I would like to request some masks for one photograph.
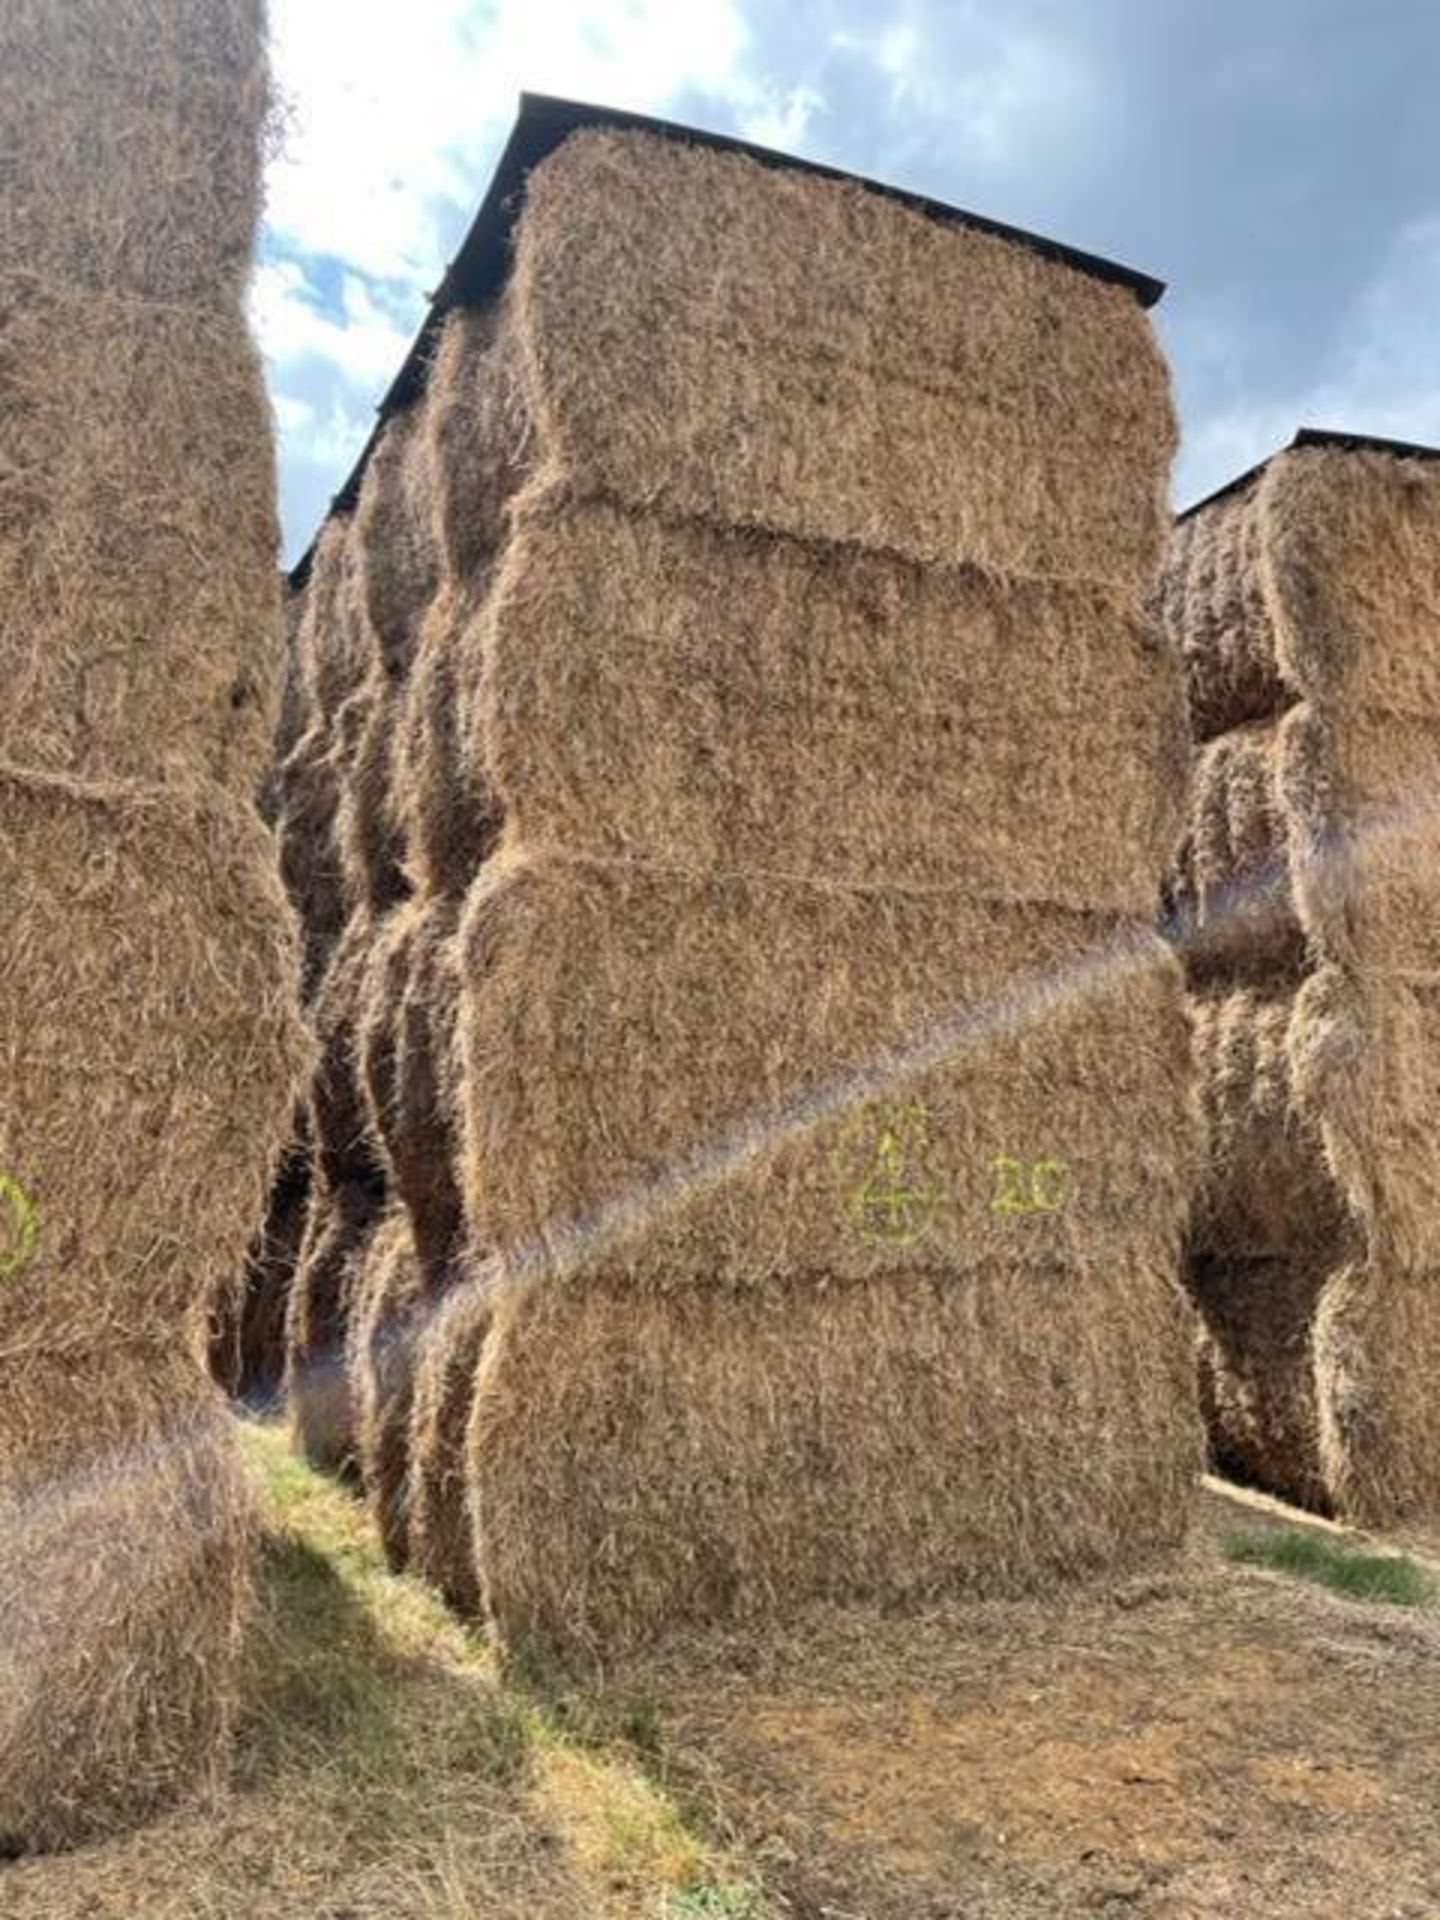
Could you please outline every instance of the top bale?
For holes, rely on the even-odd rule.
[[[1289,451],[1270,463],[1260,484],[1259,508],[1270,573],[1279,666],[1300,695],[1317,701],[1338,700],[1433,721],[1440,705],[1440,465],[1363,449],[1311,448]]]
[[[1158,565],[1169,521],[1164,489],[1177,434],[1164,362],[1134,294],[984,232],[931,219],[851,182],[824,180],[638,133],[576,132],[531,175],[517,243],[514,295],[536,394],[542,452],[580,484],[662,511],[892,551],[933,565],[971,563],[1001,575],[1087,581],[1138,591]]]
[[[61,6],[46,0],[5,0],[0,36],[0,270],[21,268],[116,295],[211,304],[235,299],[247,278],[260,208],[262,134],[270,112],[263,0],[85,0]]]

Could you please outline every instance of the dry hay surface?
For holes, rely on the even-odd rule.
[[[95,1349],[139,1336],[198,1334],[214,1288],[243,1257],[289,1127],[295,1092],[312,1055],[291,1003],[295,940],[264,830],[253,810],[207,791],[85,786],[0,768],[0,864],[9,878],[0,941],[0,1164],[27,1192],[39,1224],[38,1252],[0,1287],[0,1362],[33,1350]]]
[[[854,183],[826,182],[638,134],[587,130],[574,135],[529,178],[511,288],[546,466],[642,509],[895,552],[929,565],[977,565],[1001,575],[1086,581],[1142,592],[1161,558],[1167,526],[1164,482],[1176,435],[1166,369],[1148,321],[1129,290],[1092,279],[997,238],[910,212]]]
[[[489,613],[483,599],[478,610],[466,595],[447,591],[432,605],[423,625],[397,733],[391,799],[392,812],[403,843],[405,872],[415,892],[427,897],[460,899],[497,843],[502,820],[500,803],[479,751],[469,741],[461,710],[462,663],[468,658],[477,670],[489,627]]]
[[[241,295],[248,276],[261,201],[260,154],[271,110],[263,0],[87,0],[57,8],[50,0],[8,0],[0,30],[0,126],[4,126],[4,220],[0,222],[0,273],[20,265],[105,297],[120,295],[194,306],[227,306]]]
[[[1208,1327],[1207,1390],[1217,1448],[1266,1484],[1375,1523],[1431,1512],[1440,1501],[1436,1419],[1425,1383],[1440,1334],[1440,1173],[1431,1129],[1440,1047],[1434,1016],[1440,957],[1433,932],[1436,794],[1440,763],[1440,667],[1433,637],[1440,600],[1440,477],[1426,464],[1374,453],[1308,450],[1278,456],[1250,488],[1181,524],[1160,598],[1172,641],[1186,660],[1193,722],[1200,733],[1226,726],[1201,752],[1192,786],[1191,825],[1170,887],[1195,989],[1200,1071],[1210,1115],[1210,1163],[1192,1233],[1198,1257],[1191,1279]]]
[[[945,573],[868,555],[659,520],[527,494],[491,605],[459,655],[473,741],[504,808],[509,840],[611,859],[811,877],[893,890],[929,887],[1147,916],[1177,829],[1188,745],[1173,664],[1123,603],[1072,589],[992,584],[976,572]]]
[[[1327,1161],[1317,1108],[1300,1096],[1290,1049],[1298,1025],[1295,993],[1283,988],[1267,993],[1243,988],[1192,997],[1190,1004],[1193,1047],[1203,1125],[1202,1162],[1190,1222],[1190,1239],[1208,1253],[1247,1257],[1304,1252],[1321,1261],[1348,1231],[1348,1220]]]
[[[488,574],[508,535],[508,507],[532,469],[535,445],[522,343],[508,296],[484,309],[452,311],[446,318],[429,372],[425,406],[432,487],[432,529],[446,583],[468,594],[483,593]]]
[[[32,271],[0,271],[0,657],[7,693],[0,717],[0,760],[91,778],[211,780],[247,797],[258,785],[270,754],[281,653],[275,486],[260,362],[239,312],[137,304],[54,285]]]
[[[0,1358],[0,1618],[0,1849],[43,1849],[109,1834],[146,1815],[180,1783],[193,1792],[213,1781],[230,1722],[237,1655],[249,1598],[250,1500],[236,1454],[233,1422],[183,1343],[138,1348],[112,1341],[83,1355]]]
[[[916,1265],[948,1272],[991,1257],[1012,1266],[1089,1258],[1101,1247],[1149,1246],[1160,1261],[1172,1255],[1188,1194],[1187,1049],[1174,960],[1160,942],[1114,920],[926,895],[704,880],[507,855],[493,861],[470,896],[461,938],[463,1149],[468,1225],[476,1245],[522,1261],[540,1248],[587,1263],[681,1289],[807,1272],[883,1273],[899,1239]],[[1006,1160],[1050,1163],[1037,1198],[1016,1194]],[[587,1233],[604,1208],[608,1229],[596,1250]]]
[[[437,1587],[456,1611],[469,1618],[482,1612],[473,1527],[472,1498],[467,1475],[466,1440],[480,1362],[493,1323],[494,1299],[462,1262],[457,1262],[450,1287],[433,1316],[425,1321],[416,1344],[410,1429],[407,1510],[410,1568]]]
[[[1273,723],[1261,723],[1225,732],[1202,746],[1191,769],[1188,816],[1167,888],[1190,979],[1198,983],[1212,979],[1222,983],[1298,978],[1305,965],[1305,938],[1294,902],[1290,840],[1278,778],[1278,739]]]
[[[408,1212],[417,1257],[429,1283],[434,1284],[458,1248],[464,1226],[457,1162],[458,1142],[457,1085],[454,1052],[459,1010],[459,970],[453,942],[457,913],[454,901],[411,901],[394,912],[373,939],[363,987],[356,1048],[374,1137],[381,1147],[389,1188]]]
[[[1122,1913],[1149,1920],[1328,1920],[1345,1913],[1428,1920],[1440,1904],[1432,1815],[1440,1785],[1432,1728],[1440,1703],[1440,1628],[1433,1611],[1407,1619],[1265,1574],[1220,1567],[1209,1544],[1177,1572],[1080,1587],[1027,1603],[948,1604],[903,1617],[832,1608],[787,1632],[685,1635],[657,1656],[617,1664],[605,1677],[612,1705],[643,1699],[663,1735],[666,1776],[766,1862],[766,1889],[795,1916],[865,1915],[865,1920],[1075,1920],[1078,1915]],[[1229,1506],[1206,1525],[1234,1533],[1241,1517]]]
[[[408,1558],[408,1517],[409,1430],[415,1350],[426,1308],[423,1279],[407,1214],[399,1207],[382,1218],[357,1259],[347,1331],[346,1361],[355,1425],[355,1447],[360,1480],[374,1513],[388,1565],[399,1570]]]
[[[889,1272],[860,1285],[794,1271],[766,1284],[655,1299],[620,1281],[515,1288],[501,1297],[483,1352],[468,1434],[476,1549],[490,1615],[507,1647],[567,1665],[647,1643],[684,1622],[733,1618],[767,1626],[806,1598],[910,1599],[939,1591],[1003,1592],[1143,1559],[1176,1545],[1188,1520],[1200,1457],[1186,1334],[1190,1322],[1167,1262],[1149,1266],[1115,1251],[1091,1261],[1024,1266],[1002,1259],[950,1274],[892,1261]]]

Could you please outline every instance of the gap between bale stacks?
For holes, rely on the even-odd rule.
[[[1431,925],[1440,760],[1440,658],[1431,640],[1440,611],[1440,480],[1431,464],[1372,451],[1308,448],[1277,455],[1245,489],[1197,512],[1177,529],[1161,598],[1174,644],[1186,664],[1192,719],[1215,736],[1203,747],[1192,785],[1192,826],[1170,885],[1192,984],[1202,1088],[1212,1119],[1207,1176],[1192,1227],[1191,1286],[1209,1329],[1202,1367],[1213,1443],[1222,1462],[1274,1491],[1373,1526],[1433,1513],[1440,1504],[1440,1430],[1426,1386],[1440,1339],[1440,1178],[1432,1127],[1439,1058],[1435,1017],[1440,958]]]

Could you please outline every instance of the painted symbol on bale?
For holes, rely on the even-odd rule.
[[[990,1165],[996,1177],[996,1186],[991,1201],[991,1211],[997,1215],[1008,1216],[1059,1213],[1067,1206],[1073,1191],[1070,1173],[1065,1162],[1048,1155],[1030,1161],[1003,1154],[994,1157]]]
[[[904,1104],[869,1104],[862,1108],[847,1136],[852,1173],[861,1153],[865,1154],[863,1180],[849,1192],[848,1213],[863,1235],[873,1242],[894,1246],[911,1245],[929,1229],[938,1209],[942,1190],[928,1166],[931,1151],[929,1110],[920,1102]]]
[[[9,1174],[0,1170],[0,1281],[17,1274],[34,1255],[38,1242],[38,1225],[33,1205],[20,1183]]]

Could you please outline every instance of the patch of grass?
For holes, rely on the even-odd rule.
[[[670,1893],[663,1909],[663,1920],[759,1920],[760,1910],[753,1890],[740,1886],[707,1883]]]
[[[1409,1606],[1424,1605],[1432,1596],[1432,1585],[1420,1568],[1405,1556],[1369,1552],[1303,1529],[1289,1528],[1233,1534],[1224,1542],[1225,1557],[1237,1563],[1267,1567],[1313,1581],[1346,1597]]]
[[[347,1878],[366,1890],[354,1909],[433,1919],[542,1920],[763,1920],[763,1910],[745,1886],[747,1866],[714,1841],[658,1776],[663,1729],[652,1704],[630,1697],[603,1714],[586,1695],[501,1672],[485,1636],[455,1619],[432,1589],[387,1569],[363,1501],[295,1458],[279,1425],[254,1423],[244,1429],[244,1447],[264,1517],[259,1614],[252,1632],[234,1782],[250,1807],[286,1807],[290,1838],[263,1853],[297,1882],[302,1841],[305,1884],[326,1886],[328,1902]],[[227,1889],[225,1911],[247,1911],[245,1896]]]

